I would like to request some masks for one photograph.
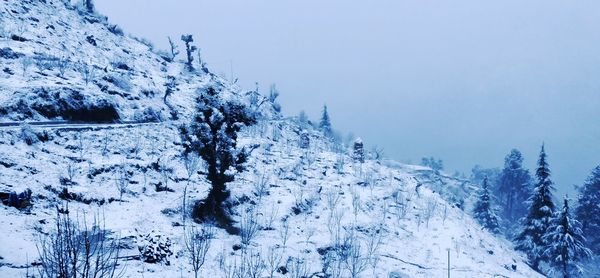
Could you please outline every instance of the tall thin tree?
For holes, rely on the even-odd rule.
[[[548,245],[544,237],[547,231],[555,209],[552,190],[554,190],[553,183],[550,179],[550,172],[547,161],[544,144],[542,146],[539,157],[536,173],[537,182],[532,194],[528,200],[529,207],[527,216],[521,220],[522,225],[522,229],[515,239],[516,244],[515,248],[526,253],[532,268],[539,271],[539,263],[545,260],[544,253]]]
[[[596,254],[600,254],[600,164],[592,172],[584,184],[579,190],[579,196],[578,200],[579,206],[576,208],[575,213],[582,224],[582,228],[584,235],[587,239],[588,245]]]
[[[319,126],[320,130],[321,129],[325,136],[330,137],[333,135],[333,131],[331,126],[330,117],[328,113],[327,104],[323,106],[322,114]]]
[[[503,210],[503,217],[511,222],[514,222],[525,215],[527,212],[527,208],[526,201],[531,191],[531,177],[528,170],[524,169],[522,165],[523,161],[523,157],[520,151],[514,148],[505,158],[504,167],[498,179],[498,184],[497,193],[500,199]]]

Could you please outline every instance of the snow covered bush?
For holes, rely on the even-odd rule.
[[[136,110],[134,113],[134,117],[133,117],[135,121],[140,122],[146,123],[159,122],[163,121],[164,117],[161,112],[156,110],[152,107],[147,107],[142,110]]]
[[[40,141],[37,135],[33,130],[30,125],[26,124],[22,124],[20,127],[20,131],[19,138],[28,145],[32,145]]]
[[[145,235],[139,235],[137,238],[137,243],[141,261],[148,263],[163,263],[166,265],[170,265],[169,257],[173,254],[172,247],[172,243],[170,238],[169,238],[154,231]]]

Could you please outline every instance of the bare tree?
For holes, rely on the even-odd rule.
[[[344,249],[340,252],[345,252],[343,256],[345,263],[346,268],[352,278],[357,278],[366,268],[369,262],[369,259],[364,252],[362,248],[360,240],[357,237],[352,229],[346,236],[344,240]]]
[[[425,208],[423,210],[423,216],[425,219],[426,223],[426,227],[428,227],[429,222],[432,217],[434,216],[437,206],[437,201],[432,197],[431,197],[427,200]]]
[[[169,45],[170,45],[171,55],[170,60],[173,61],[174,61],[176,57],[180,52],[175,42],[169,37],[168,36]]]
[[[193,270],[194,270],[195,278],[198,278],[201,269],[205,262],[214,235],[212,227],[210,226],[203,228],[198,231],[194,226],[190,226],[184,233],[185,246],[188,256],[188,258]]]
[[[94,66],[84,62],[80,62],[78,66],[78,70],[82,76],[83,80],[84,80],[86,85],[88,85],[90,81],[94,78]]]
[[[40,256],[40,267],[38,268],[40,277],[45,277],[52,278],[56,277],[73,278],[80,277],[84,278],[99,277],[106,277],[111,278],[123,276],[123,268],[118,272],[119,241],[107,238],[109,234],[104,227],[104,220],[98,222],[96,217],[90,230],[85,222],[86,221],[72,220],[68,214],[64,214],[57,211],[56,222],[56,226],[55,230],[40,239],[37,244],[38,255]]]

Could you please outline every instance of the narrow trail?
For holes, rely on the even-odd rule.
[[[147,122],[129,121],[125,121],[110,123],[96,123],[82,122],[60,121],[41,121],[39,122],[0,122],[0,130],[5,129],[11,129],[18,128],[25,124],[34,127],[52,128],[61,129],[77,130],[88,129],[106,129],[122,127],[130,127],[152,125],[159,125],[167,122]]]

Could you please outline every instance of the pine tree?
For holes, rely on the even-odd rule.
[[[576,263],[582,260],[591,257],[592,253],[584,244],[585,240],[581,230],[579,221],[571,217],[567,198],[565,198],[563,207],[561,212],[556,215],[553,219],[546,235],[543,239],[550,244],[543,254],[548,258],[549,263],[552,268],[552,272],[560,273],[562,277],[567,278],[576,273],[581,274],[584,270]]]
[[[481,190],[479,194],[478,199],[473,210],[473,215],[476,220],[481,224],[483,228],[491,232],[496,234],[500,232],[499,228],[498,219],[493,209],[491,204],[491,200],[489,192],[488,179],[486,176],[483,181]]]
[[[234,180],[234,169],[238,171],[244,170],[243,165],[246,161],[249,153],[246,149],[237,150],[237,134],[243,126],[253,125],[256,121],[255,117],[245,106],[232,100],[225,101],[220,99],[216,90],[210,86],[198,99],[197,113],[193,122],[188,126],[181,126],[180,132],[184,149],[184,155],[194,152],[204,159],[207,165],[207,179],[212,186],[206,199],[197,203],[192,212],[194,218],[200,221],[212,222],[232,233],[236,233],[240,230],[233,227],[233,223],[226,208],[230,193],[225,184]]]
[[[333,135],[333,131],[331,125],[330,119],[326,105],[324,105],[320,122],[319,127],[323,132],[325,136],[330,137]]]
[[[555,208],[552,192],[554,190],[552,181],[550,179],[550,172],[547,161],[544,145],[542,145],[536,172],[537,183],[532,194],[528,200],[529,207],[527,216],[521,220],[522,226],[522,230],[515,239],[516,249],[525,252],[533,269],[539,270],[539,263],[545,259],[543,254],[547,246],[547,243],[544,238],[550,224]]]
[[[600,254],[600,164],[592,172],[584,184],[579,190],[580,195],[578,201],[579,205],[575,212],[577,217],[581,222],[584,235],[587,239],[588,245],[596,254]]]
[[[504,218],[512,222],[513,222],[525,215],[527,211],[526,201],[531,190],[531,177],[528,170],[522,168],[523,158],[521,153],[519,150],[513,149],[505,158],[504,167],[498,179],[498,193],[503,209],[503,214]]]

